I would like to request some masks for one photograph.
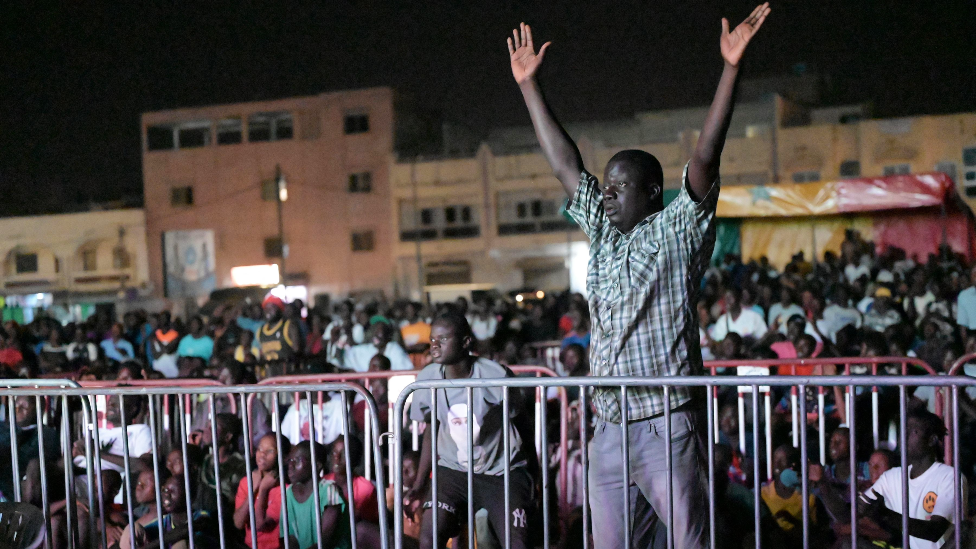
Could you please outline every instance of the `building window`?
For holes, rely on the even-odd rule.
[[[421,225],[432,225],[434,222],[434,210],[431,208],[425,208],[421,210],[420,219]]]
[[[36,253],[18,253],[15,257],[15,265],[17,274],[32,273],[38,272],[38,257]]]
[[[351,240],[352,251],[355,252],[372,251],[374,248],[374,244],[373,231],[364,231],[360,232],[352,233]]]
[[[809,171],[794,172],[792,176],[793,181],[797,183],[815,182],[820,181],[821,178],[820,171],[811,170]]]
[[[241,117],[232,117],[217,121],[217,143],[220,145],[241,144],[243,140],[243,123]]]
[[[97,271],[97,249],[91,248],[82,251],[82,270],[87,272],[88,271]]]
[[[344,119],[344,131],[346,135],[364,133],[369,132],[369,116],[366,114],[347,114]]]
[[[952,162],[940,162],[935,165],[935,171],[940,172],[946,174],[949,178],[955,182],[957,177],[957,168],[956,163]]]
[[[199,122],[191,122],[180,125],[177,130],[178,147],[182,149],[203,147],[211,144],[211,125],[209,121],[201,121]]]
[[[361,172],[359,173],[354,173],[349,175],[348,186],[348,191],[351,193],[371,193],[371,172]]]
[[[976,196],[976,147],[969,147],[964,149],[963,148],[964,180],[964,185],[966,189],[966,195],[970,197]]]
[[[171,191],[171,204],[175,207],[190,206],[194,205],[193,186],[185,186],[183,187],[174,187]]]
[[[480,236],[480,221],[474,207],[467,205],[449,205],[444,207],[415,209],[412,203],[405,201],[400,205],[400,240],[404,242],[444,239],[455,239],[472,238]]]
[[[277,237],[264,238],[264,252],[266,258],[281,258],[283,249],[281,239]]]
[[[113,249],[113,268],[117,270],[123,270],[131,268],[131,256],[127,250],[121,244]]]
[[[262,142],[292,139],[294,132],[292,115],[287,112],[276,112],[272,113],[257,113],[248,117],[248,142]]]
[[[498,235],[503,236],[564,231],[572,229],[573,225],[566,217],[561,214],[560,209],[565,201],[560,198],[534,198],[529,193],[519,192],[507,192],[498,194]]]
[[[904,163],[906,164],[900,164],[885,166],[883,168],[883,176],[907,175],[911,173],[911,169],[910,164]]]
[[[856,160],[846,160],[841,163],[840,168],[840,177],[860,177],[861,173],[861,169],[860,162]]]
[[[167,150],[171,150],[175,148],[175,137],[173,127],[168,125],[156,125],[154,126],[148,126],[146,131],[147,149],[150,151]]]
[[[471,222],[472,214],[470,206],[463,206],[461,210],[461,221],[466,224]]]

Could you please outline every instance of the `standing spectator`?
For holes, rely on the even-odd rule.
[[[266,323],[258,330],[258,342],[263,360],[266,361],[269,375],[278,375],[284,372],[287,365],[294,363],[301,352],[300,330],[296,323],[284,318],[285,302],[274,295],[268,295],[263,302],[263,307]]]
[[[133,345],[122,337],[123,333],[123,328],[121,323],[114,323],[111,328],[109,337],[105,339],[101,342],[101,347],[105,355],[106,359],[120,363],[135,359],[135,354]]]
[[[474,477],[474,501],[470,502],[476,509],[485,508],[488,512],[488,520],[495,532],[504,532],[506,521],[510,520],[512,548],[529,548],[533,485],[522,441],[513,421],[508,424],[511,448],[509,496],[512,516],[505,515],[504,457],[501,448],[504,421],[499,416],[502,409],[502,388],[473,389],[474,402],[468,402],[464,388],[447,389],[437,392],[438,403],[437,434],[431,427],[431,405],[429,394],[423,391],[415,393],[410,414],[412,419],[426,422],[420,467],[414,484],[406,497],[413,513],[423,504],[421,547],[431,547],[433,538],[432,513],[438,512],[438,539],[442,541],[458,534],[466,516],[463,511],[467,507],[466,472],[470,464]],[[457,312],[441,314],[433,323],[431,355],[434,362],[421,371],[417,380],[503,378],[512,375],[508,369],[492,361],[470,355],[473,339],[467,320]],[[436,504],[432,504],[425,482],[435,465],[440,481]],[[473,456],[467,454],[467,418],[470,405],[473,422]],[[431,437],[438,436],[438,463],[432,463]],[[510,408],[515,415],[520,408],[517,404]],[[469,533],[474,531],[474,525],[468,524]]]
[[[208,363],[213,355],[214,345],[213,339],[205,333],[206,326],[202,318],[198,314],[190,320],[189,327],[189,333],[181,339],[177,348],[177,354],[179,358],[194,357],[202,359],[204,363]]]

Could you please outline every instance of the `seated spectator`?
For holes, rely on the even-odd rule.
[[[892,291],[885,287],[878,287],[874,293],[874,301],[871,307],[864,316],[863,325],[867,328],[875,331],[882,332],[887,328],[902,322],[902,315],[899,311],[896,304],[892,303]]]
[[[885,449],[877,449],[871,455],[868,462],[868,467],[870,479],[870,484],[873,485],[877,483],[883,473],[889,470],[896,465],[897,459],[893,451]]]
[[[312,440],[313,436],[312,418],[314,417],[315,439],[323,444],[330,444],[343,432],[342,428],[343,414],[341,398],[324,393],[322,404],[315,403],[310,406],[305,393],[299,392],[299,401],[290,406],[281,421],[281,434],[288,439],[293,446],[303,441]]]
[[[128,444],[129,468],[133,473],[138,473],[143,465],[142,460],[136,459],[153,451],[151,431],[149,426],[143,423],[145,412],[145,403],[142,397],[134,396],[124,396],[127,440]],[[107,397],[105,419],[112,427],[98,429],[98,442],[101,446],[101,470],[113,470],[123,474],[125,466],[122,420],[118,397]],[[72,447],[73,464],[84,470],[87,466],[84,440],[77,440]],[[122,504],[121,494],[115,499],[116,503]],[[92,453],[96,452],[93,446]]]
[[[795,315],[803,316],[804,312],[802,308],[797,302],[796,296],[789,287],[783,286],[780,289],[780,301],[770,306],[768,320],[771,329],[785,332],[786,323],[788,319]]]
[[[162,530],[164,542],[168,548],[177,549],[188,547],[189,531],[188,523],[192,519],[195,546],[200,547],[218,547],[222,545],[219,539],[219,529],[206,511],[194,510],[192,516],[188,518],[186,501],[193,498],[193,494],[186,494],[184,477],[172,476],[163,483],[160,489],[161,493],[162,515],[159,521],[144,526],[136,525],[136,540],[138,548],[158,549],[159,532]]]
[[[103,470],[101,473],[102,499],[98,501],[98,491],[95,492],[97,511],[104,513],[105,528],[104,533],[107,544],[111,547],[120,541],[128,523],[128,518],[120,502],[122,498],[123,480],[121,474],[114,470]],[[89,532],[88,528],[89,524],[89,516],[92,511],[87,508],[87,498],[77,498],[77,525],[82,546],[88,546],[95,547],[101,544],[102,531]],[[96,525],[100,526],[100,519],[96,511],[95,517]]]
[[[394,509],[394,501],[396,497],[404,498],[415,483],[420,459],[420,454],[408,449],[404,450],[402,466],[403,493],[398,495],[392,484],[386,488],[386,504],[388,509]],[[404,541],[409,542],[416,546],[420,536],[421,526],[421,519],[404,506],[403,526],[404,532]]]
[[[393,327],[386,321],[374,323],[370,329],[372,335],[370,343],[365,343],[348,348],[344,353],[341,366],[345,369],[357,372],[368,372],[370,360],[377,354],[382,354],[390,360],[392,370],[413,370],[414,366],[405,350],[397,343],[392,341]]]
[[[765,322],[759,314],[752,310],[742,308],[740,300],[740,291],[734,288],[730,288],[725,292],[726,312],[717,319],[712,336],[715,341],[720,342],[730,333],[737,333],[745,340],[755,341],[762,338],[767,333],[767,327]]]
[[[233,357],[235,361],[242,363],[253,363],[260,359],[260,349],[255,344],[255,338],[254,333],[249,330],[241,330],[239,343],[235,348],[233,352]]]
[[[823,314],[824,335],[833,342],[837,342],[837,333],[846,326],[860,327],[862,323],[862,315],[856,308],[851,306],[849,300],[849,292],[845,286],[838,284],[834,288],[829,297],[829,305],[824,309]]]
[[[38,354],[40,369],[41,373],[57,372],[61,371],[65,368],[67,361],[67,346],[62,343],[61,338],[62,333],[60,328],[53,328],[47,340],[40,345]]]
[[[257,527],[257,549],[278,549],[281,536],[280,531],[281,496],[277,447],[276,437],[272,434],[262,436],[254,450],[255,468],[252,472],[251,484],[253,489],[255,523]],[[250,505],[248,491],[248,482],[246,476],[239,483],[235,502],[234,525],[244,531],[244,541],[248,547],[254,547],[250,527]],[[287,441],[282,439],[283,449],[288,448]]]
[[[322,544],[324,548],[346,548],[351,546],[351,535],[346,503],[334,482],[321,479],[327,452],[324,446],[316,443],[316,461],[312,461],[310,441],[303,441],[291,449],[287,462],[288,479],[290,483],[286,492],[288,511],[287,524],[291,547],[298,549],[309,549],[317,546],[316,514],[320,514]],[[319,509],[315,508],[314,483],[318,483]]]
[[[469,315],[468,319],[470,323],[479,348],[484,348],[496,334],[498,324],[496,316],[491,311],[486,303],[481,303],[475,306],[473,314]],[[428,343],[429,341],[429,326],[428,328]]]
[[[368,380],[368,387],[377,407],[377,417],[379,425],[384,428],[388,425],[389,415],[389,405],[387,388],[388,384],[387,379],[376,378]],[[358,395],[356,395],[352,409],[352,419],[360,434],[365,431],[366,414],[367,402]],[[377,354],[370,360],[369,372],[390,371],[390,360],[382,355]]]
[[[141,506],[134,511],[139,515],[134,524],[144,528],[148,525],[157,523],[159,517],[157,506],[155,477],[152,469],[144,469],[140,474],[134,490],[134,499]],[[130,528],[126,519],[126,525],[119,539],[119,549],[130,549],[131,543]],[[79,517],[80,526],[87,526],[87,521]],[[161,477],[161,485],[169,478],[168,474]],[[163,472],[168,472],[163,468]]]
[[[799,544],[802,536],[802,496],[799,489],[800,451],[788,445],[782,445],[773,452],[773,481],[765,483],[760,491],[764,517],[762,527],[763,536],[767,539],[771,547],[794,547]],[[815,498],[811,495],[808,502],[810,515],[810,524],[816,524],[816,515]]]
[[[421,353],[426,352],[430,344],[430,324],[423,319],[420,314],[423,307],[418,303],[411,302],[406,305],[405,318],[400,330],[404,346],[409,353]],[[490,331],[494,333],[493,327]]]
[[[194,508],[204,511],[213,516],[217,516],[218,496],[225,512],[225,518],[232,516],[233,505],[240,481],[246,474],[246,464],[244,458],[237,451],[241,434],[241,420],[235,415],[227,413],[218,413],[216,417],[216,439],[213,438],[209,420],[202,433],[201,445],[204,450],[210,450],[204,458],[199,475],[199,484],[194,502]],[[218,489],[213,465],[216,458],[220,475],[220,485]]]
[[[123,327],[119,322],[112,325],[109,337],[103,340],[100,345],[106,359],[120,363],[135,359],[135,352],[131,343],[122,337],[123,331]]]
[[[195,444],[187,444],[187,460],[190,465],[189,469],[185,468],[182,452],[180,448],[171,450],[167,456],[165,464],[167,470],[171,476],[190,476],[191,486],[196,486],[199,482],[200,467],[204,460],[206,454],[202,448]]]
[[[159,327],[154,331],[150,341],[150,350],[152,358],[152,368],[168,378],[175,378],[180,374],[177,366],[178,350],[180,343],[180,334],[172,325],[170,311],[163,311],[159,316]]]
[[[898,544],[902,538],[902,475],[909,474],[909,516],[908,531],[912,548],[939,547],[952,536],[955,513],[955,469],[939,461],[942,455],[942,442],[946,434],[944,423],[938,416],[923,410],[912,411],[907,419],[906,448],[908,459],[908,470],[906,474],[903,467],[895,467],[883,473],[878,480],[858,501],[858,514],[878,526],[883,532],[873,534],[872,540]],[[962,493],[967,494],[966,477],[962,476]],[[967,518],[966,503],[963,499],[963,516]]]
[[[38,438],[43,436],[43,446],[46,460],[58,459],[61,455],[60,435],[57,429],[38,423],[37,418],[36,396],[22,396],[14,398],[16,450],[19,470],[22,476],[31,460],[39,459]],[[14,489],[11,464],[12,463],[10,433],[9,425],[4,421],[0,431],[0,462],[6,465],[0,467],[0,497],[4,501],[14,501]]]
[[[572,329],[562,340],[561,346],[564,348],[571,344],[576,344],[585,348],[589,348],[590,338],[590,320],[588,310],[572,307],[569,314],[572,321]]]
[[[715,503],[717,525],[716,532],[722,534],[716,536],[717,547],[730,549],[742,547],[746,535],[754,531],[754,499],[751,491],[737,482],[731,482],[730,471],[732,467],[733,453],[733,448],[726,444],[719,443],[714,447]]]
[[[188,357],[196,357],[202,359],[205,363],[209,362],[213,354],[214,346],[214,342],[212,338],[206,334],[205,330],[206,326],[202,318],[198,314],[190,320],[189,326],[190,332],[181,339],[177,348],[177,355],[179,358]]]
[[[74,364],[81,362],[88,364],[94,363],[98,358],[98,347],[93,343],[88,340],[85,330],[79,327],[74,330],[74,336],[72,342],[67,345],[66,352],[66,357],[68,361]]]
[[[369,547],[379,547],[380,534],[377,491],[376,486],[369,480],[362,476],[353,474],[352,483],[353,491],[352,498],[348,493],[348,483],[346,453],[348,448],[350,461],[354,472],[356,464],[362,463],[363,457],[362,445],[358,439],[350,438],[348,446],[344,437],[340,436],[334,441],[329,449],[329,467],[331,472],[323,476],[323,480],[334,482],[346,503],[351,501],[356,521],[356,536],[359,544]]]

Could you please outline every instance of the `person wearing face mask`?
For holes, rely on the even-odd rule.
[[[761,501],[763,505],[764,523],[762,527],[763,536],[768,536],[770,545],[764,543],[763,546],[789,546],[791,541],[798,541],[802,535],[802,495],[799,489],[801,483],[798,471],[800,466],[800,451],[788,444],[777,447],[773,454],[773,480],[764,484],[761,490]],[[816,524],[816,501],[814,495],[809,495],[810,524]]]

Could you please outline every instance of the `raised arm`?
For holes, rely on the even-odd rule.
[[[570,198],[575,195],[583,165],[580,153],[576,145],[555,118],[545,99],[536,78],[536,74],[541,64],[544,54],[550,43],[545,43],[536,54],[529,25],[521,23],[519,30],[513,30],[513,38],[508,38],[508,47],[513,75],[520,88],[531,118],[535,132],[548,162]]]
[[[734,98],[740,63],[747,45],[763,23],[770,10],[768,2],[757,7],[746,20],[730,32],[728,20],[723,18],[720,45],[725,65],[718,87],[689,165],[688,174],[690,189],[695,199],[702,200],[719,174],[720,159],[733,110]]]

